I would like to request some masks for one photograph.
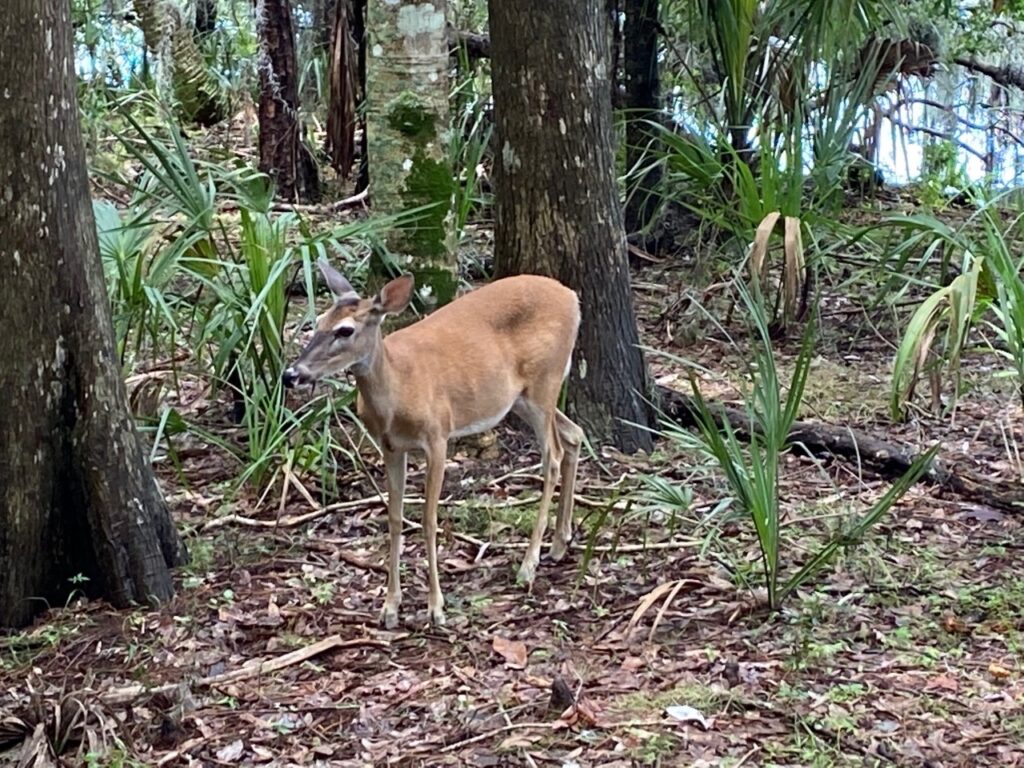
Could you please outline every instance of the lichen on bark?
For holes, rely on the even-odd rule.
[[[454,298],[456,287],[452,209],[455,185],[447,151],[449,129],[447,64],[448,54],[444,2],[420,3],[391,0],[372,0],[368,3],[369,59],[367,70],[367,135],[373,208],[388,215],[417,208],[416,216],[394,228],[386,243],[391,252],[405,257],[403,267],[415,276],[421,297],[427,305],[442,305]]]

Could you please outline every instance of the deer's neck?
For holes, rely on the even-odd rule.
[[[361,365],[353,371],[360,399],[358,412],[372,433],[380,433],[386,430],[395,410],[392,395],[393,368],[387,348],[380,338],[372,355]]]

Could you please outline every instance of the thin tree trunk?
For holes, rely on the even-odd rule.
[[[609,79],[613,109],[619,109],[622,105],[623,95],[620,88],[620,78],[622,59],[624,31],[621,16],[621,0],[606,0],[606,11],[608,15],[610,40],[610,52]]]
[[[5,399],[0,416],[0,626],[20,626],[49,604],[62,604],[74,589],[106,598],[119,607],[169,598],[173,592],[169,568],[188,558],[165,507],[135,430],[114,349],[114,339],[91,205],[76,100],[73,41],[67,0],[11,0],[0,19],[0,200],[4,210],[0,220],[0,315],[6,332],[0,335],[0,389]]]
[[[317,53],[329,50],[332,44],[333,34],[333,25],[337,10],[338,3],[346,0],[315,0],[314,5],[313,16],[315,48]]]
[[[661,176],[660,169],[652,157],[652,151],[657,145],[657,132],[650,124],[659,120],[660,105],[658,61],[658,18],[659,0],[625,0],[624,51],[625,96],[627,112],[626,146],[626,162],[631,178],[626,200],[625,217],[626,230],[631,233],[645,229],[651,222],[659,202],[657,191]]]
[[[388,215],[415,208],[422,209],[416,220],[393,229],[388,239],[389,250],[406,258],[400,266],[413,274],[421,291],[418,295],[430,304],[443,305],[455,297],[457,286],[451,213],[456,185],[447,158],[447,136],[449,129],[448,46],[445,18],[445,2],[422,3],[411,0],[367,0],[366,28],[370,36],[366,86],[367,104],[366,116],[372,204],[375,210]]]
[[[211,34],[216,30],[217,12],[217,0],[195,0],[195,18],[194,27],[196,32],[199,37],[203,37]]]
[[[343,179],[347,178],[351,170],[355,155],[356,90],[357,71],[356,48],[352,35],[352,0],[335,0],[329,63],[330,93],[326,131],[327,151],[331,158],[331,164]]]
[[[647,401],[651,392],[634,316],[622,216],[616,185],[609,75],[608,17],[599,5],[581,0],[559,0],[538,11],[529,0],[493,0],[489,2],[495,111],[499,150],[495,174],[497,208],[495,262],[498,274],[533,272],[554,276],[580,294],[583,319],[569,386],[569,411],[595,441],[609,441],[625,451],[652,448],[651,436],[643,427],[653,425],[654,411]],[[521,24],[529,16],[531,25]]]
[[[319,172],[314,158],[303,140],[298,111],[298,70],[290,5],[290,0],[256,0],[256,23],[260,46],[259,62],[260,88],[259,115],[259,138],[260,170],[275,179],[278,196],[289,201],[315,201],[320,195]]]
[[[369,186],[369,172],[368,147],[365,112],[367,75],[367,45],[366,24],[367,0],[352,0],[353,4],[352,32],[357,50],[357,86],[356,102],[362,109],[357,109],[359,124],[361,128],[359,142],[359,169],[356,184],[356,192],[361,192]]]

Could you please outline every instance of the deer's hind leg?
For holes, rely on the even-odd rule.
[[[545,407],[525,395],[518,399],[512,410],[532,427],[539,444],[542,464],[543,490],[529,544],[518,574],[519,581],[529,587],[532,586],[540,556],[540,551],[547,525],[549,510],[562,458],[562,445],[556,428],[555,407]]]
[[[549,554],[550,558],[557,562],[564,558],[572,537],[574,497],[580,452],[584,437],[584,431],[561,412],[555,410],[555,428],[563,450],[560,465],[561,485],[555,532]]]

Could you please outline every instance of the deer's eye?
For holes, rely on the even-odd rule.
[[[335,329],[334,334],[336,338],[347,338],[353,335],[354,331],[355,331],[354,327],[347,325],[343,325]]]

